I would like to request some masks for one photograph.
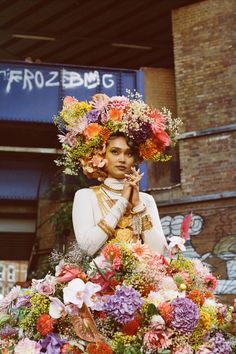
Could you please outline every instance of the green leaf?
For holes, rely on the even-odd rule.
[[[11,319],[11,316],[5,313],[0,313],[0,326],[1,326],[3,325]]]
[[[148,309],[148,316],[151,317],[158,314],[158,311],[155,305],[153,304],[149,304]]]

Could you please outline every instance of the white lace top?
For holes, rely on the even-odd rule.
[[[111,207],[105,216],[103,215],[98,203],[97,197],[93,189],[85,188],[77,191],[74,198],[73,209],[72,213],[74,232],[79,246],[88,254],[92,256],[104,245],[108,238],[107,234],[96,224],[103,218],[109,226],[115,229],[119,220],[125,213],[128,203],[126,199],[111,190],[106,189],[106,193],[111,199],[116,200],[115,204]],[[146,207],[144,214],[149,214],[152,220],[153,227],[150,229],[143,232],[143,239],[150,249],[163,255],[167,243],[162,228],[157,207],[153,197],[146,193],[140,192],[140,203],[144,204]],[[113,178],[107,178],[104,182],[104,184],[116,190],[123,190],[123,180],[117,180]]]

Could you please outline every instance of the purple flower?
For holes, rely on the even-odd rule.
[[[197,325],[199,318],[199,311],[197,307],[193,301],[187,298],[176,298],[171,304],[173,308],[173,312],[172,327],[179,331],[181,333],[189,333],[193,332],[193,331]]]
[[[65,341],[60,339],[57,335],[53,333],[49,333],[45,338],[40,340],[40,342],[39,342],[42,348],[41,352],[44,353],[44,352],[48,354],[60,354],[62,345],[66,342]]]
[[[4,339],[5,338],[11,338],[15,336],[18,332],[19,331],[15,328],[9,325],[8,325],[4,326],[4,327],[0,329],[0,338]]]
[[[86,117],[88,121],[88,123],[98,123],[99,121],[99,117],[100,113],[99,110],[95,109],[90,110],[87,114]]]
[[[139,144],[144,141],[148,138],[150,137],[151,133],[152,132],[150,123],[146,122],[141,122],[143,123],[139,123],[139,127],[138,129],[130,128],[128,132],[128,136],[133,139],[134,139],[137,144]]]
[[[229,343],[225,341],[224,336],[220,333],[219,332],[215,334],[215,336],[211,338],[210,342],[212,346],[211,349],[211,353],[218,354],[222,353],[227,354],[228,354],[232,353],[232,349]]]
[[[15,302],[14,308],[19,309],[17,308],[24,307],[31,307],[31,303],[30,300],[31,296],[29,295],[26,295],[22,296],[16,299],[16,304]]]
[[[118,322],[122,324],[126,323],[134,319],[134,313],[140,308],[143,303],[141,296],[137,291],[130,286],[117,286],[115,294],[109,297],[108,297],[107,301],[104,305],[103,309],[106,313],[112,317]]]

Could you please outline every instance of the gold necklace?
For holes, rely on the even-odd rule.
[[[113,192],[121,195],[122,194],[122,190],[118,190],[111,187],[103,183],[102,185],[101,183],[101,187],[111,191]]]

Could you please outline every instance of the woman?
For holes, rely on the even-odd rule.
[[[86,176],[103,181],[101,185],[93,188],[79,190],[75,196],[73,208],[73,220],[75,235],[79,245],[89,256],[94,256],[108,240],[114,238],[118,241],[132,243],[138,240],[147,244],[152,251],[162,254],[166,246],[166,241],[162,229],[156,205],[153,198],[147,194],[139,192],[139,182],[142,177],[134,167],[136,161],[150,160],[157,161],[166,161],[170,157],[164,154],[165,149],[173,142],[178,132],[180,121],[172,118],[170,112],[165,109],[161,112],[151,108],[143,102],[139,94],[132,95],[128,98],[123,96],[117,96],[109,97],[104,94],[96,94],[90,102],[80,101],[71,97],[65,97],[63,104],[63,108],[56,120],[57,125],[64,134],[59,136],[65,154],[59,163],[66,166],[65,172],[76,174],[81,168]]]
[[[85,252],[91,256],[97,253],[106,242],[114,237],[119,241],[128,242],[133,242],[140,240],[148,245],[151,250],[163,254],[165,248],[167,244],[162,229],[156,205],[153,197],[145,193],[139,192],[139,182],[142,177],[134,168],[135,160],[135,152],[133,148],[128,145],[127,139],[124,135],[118,134],[112,136],[108,141],[104,158],[108,161],[105,170],[107,177],[101,186],[89,189],[82,189],[77,192],[74,199],[73,210],[73,222],[75,234],[78,244]]]

